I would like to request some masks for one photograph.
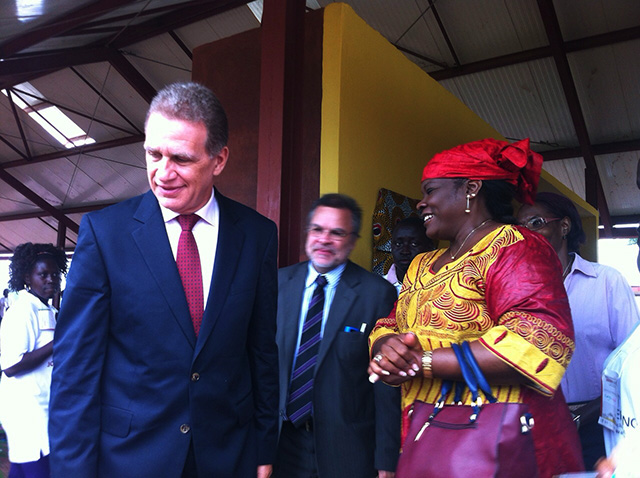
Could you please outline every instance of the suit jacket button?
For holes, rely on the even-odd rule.
[[[200,378],[199,372],[198,374],[197,372],[192,374],[191,379],[192,382],[197,382]]]
[[[186,424],[182,424],[180,427],[180,429],[181,433],[185,434],[189,432],[190,430],[190,426]]]

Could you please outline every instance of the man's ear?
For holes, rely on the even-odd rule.
[[[215,163],[213,174],[215,176],[219,176],[224,169],[227,163],[229,155],[229,150],[227,146],[224,146],[218,153],[211,158]]]

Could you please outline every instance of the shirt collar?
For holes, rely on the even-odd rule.
[[[582,258],[576,253],[569,253],[574,256],[574,258],[570,273],[571,275],[575,271],[581,272],[583,274],[587,276],[593,277],[597,276],[595,269],[592,263]]]
[[[339,281],[343,272],[344,272],[347,262],[341,264],[328,272],[323,274],[327,280],[327,287],[334,287]],[[311,261],[308,261],[308,272],[305,285],[305,288],[309,287],[313,285],[318,275],[321,275],[315,269]]]
[[[213,189],[209,201],[201,208],[195,212],[200,218],[212,225],[215,225],[215,218],[216,218],[219,206],[215,197],[215,189]],[[181,215],[159,204],[165,224]]]

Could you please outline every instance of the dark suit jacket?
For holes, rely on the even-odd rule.
[[[180,477],[191,441],[202,477],[255,477],[257,464],[273,463],[277,438],[277,349],[275,341],[277,236],[275,224],[248,208],[216,193],[220,211],[219,235],[213,275],[200,333],[196,339],[182,285],[156,198],[151,192],[89,215],[83,218],[54,339],[54,365],[50,411],[51,470],[54,478],[109,477]]]
[[[377,319],[388,315],[397,297],[396,289],[384,279],[348,261],[337,287],[325,327],[314,378],[313,421],[319,476],[323,478],[343,478],[373,477],[376,470],[395,470],[400,446],[400,390],[381,383],[373,385],[368,381],[367,369],[369,361],[368,336]],[[284,418],[297,337],[304,285],[308,270],[308,263],[304,262],[279,270],[279,296],[277,340],[279,349],[280,377],[280,416]],[[359,330],[363,322],[367,324],[365,332],[345,332],[346,325]]]

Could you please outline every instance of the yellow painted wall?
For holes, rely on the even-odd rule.
[[[320,176],[320,194],[339,192],[353,196],[362,206],[364,215],[362,237],[350,258],[369,270],[371,266],[371,218],[378,190],[383,187],[417,199],[420,195],[421,172],[428,159],[436,153],[459,144],[487,137],[503,139],[500,134],[406,57],[377,32],[370,27],[346,4],[332,3],[325,8],[323,43],[323,85]]]

